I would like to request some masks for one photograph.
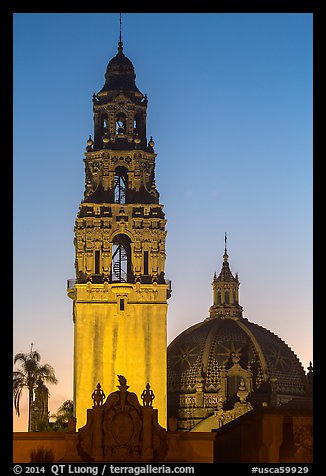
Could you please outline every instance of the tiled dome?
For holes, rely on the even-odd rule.
[[[180,430],[191,430],[202,421],[213,415],[217,409],[229,410],[233,408],[239,399],[239,390],[245,390],[246,399],[250,408],[261,405],[278,406],[286,404],[292,400],[309,403],[311,389],[305,372],[298,358],[288,345],[277,335],[261,326],[251,322],[242,316],[243,310],[239,303],[239,283],[238,275],[233,276],[229,266],[227,250],[225,246],[222,268],[219,275],[214,274],[213,283],[213,301],[208,318],[184,331],[169,344],[167,355],[168,377],[168,415],[177,417]]]
[[[251,369],[253,382],[253,392],[265,391],[265,383],[271,379],[277,379],[273,385],[277,393],[291,396],[304,395],[306,391],[306,378],[304,370],[298,358],[287,344],[275,334],[266,329],[243,318],[239,319],[224,319],[212,318],[195,325],[181,333],[168,347],[168,384],[169,392],[187,392],[195,391],[196,378],[202,371],[205,391],[210,392],[216,392],[220,381],[220,371],[229,368],[237,361],[243,369]]]

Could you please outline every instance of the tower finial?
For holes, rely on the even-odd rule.
[[[120,12],[119,17],[119,36],[118,49],[118,53],[122,53],[123,49],[122,34],[121,19],[121,15],[122,15]]]
[[[227,250],[227,234],[225,231],[225,239],[224,237],[225,245],[225,253]]]

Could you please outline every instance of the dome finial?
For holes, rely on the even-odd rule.
[[[120,12],[119,17],[119,36],[118,49],[118,53],[122,53],[123,49],[122,34],[121,19],[121,15],[122,15]]]
[[[223,258],[224,256],[224,261],[227,261],[228,257],[227,250],[227,234],[225,231],[224,243],[225,241],[225,247],[224,254]]]

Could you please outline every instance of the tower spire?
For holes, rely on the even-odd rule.
[[[122,28],[121,15],[122,15],[120,12],[119,17],[119,34],[118,51],[120,53],[122,53],[123,49],[122,34]]]

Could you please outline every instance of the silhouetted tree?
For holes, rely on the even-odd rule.
[[[73,401],[71,400],[66,400],[59,408],[56,414],[52,415],[51,414],[51,418],[55,418],[55,420],[51,425],[51,431],[66,431],[68,427],[68,422],[69,418],[73,416]]]
[[[55,384],[58,382],[54,372],[53,367],[48,364],[41,365],[40,361],[41,357],[38,351],[33,350],[33,345],[32,343],[30,352],[26,354],[22,353],[19,353],[14,356],[14,364],[19,363],[19,367],[13,371],[13,391],[14,405],[17,415],[20,416],[20,401],[24,388],[28,388],[28,431],[31,431],[31,412],[34,390],[37,386],[37,382],[41,379],[46,382],[51,384]]]

